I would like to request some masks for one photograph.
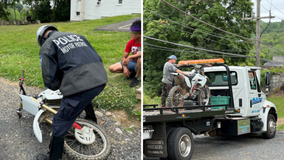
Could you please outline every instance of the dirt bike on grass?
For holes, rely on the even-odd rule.
[[[77,118],[65,136],[64,147],[64,152],[69,159],[80,160],[106,160],[111,150],[111,146],[110,141],[104,130],[97,124],[91,121],[79,118]],[[21,94],[17,92],[21,99],[20,108],[16,111],[20,119],[22,116],[22,109],[34,115],[33,128],[34,133],[39,142],[42,142],[42,133],[39,127],[39,123],[43,121],[52,124],[53,117],[57,112],[60,106],[61,100],[63,96],[58,89],[56,92],[49,89],[45,90],[35,97],[29,96],[27,95],[23,86],[24,78],[24,71],[23,69],[19,84]]]
[[[209,105],[210,99],[210,91],[207,85],[205,85],[207,81],[209,78],[204,74],[204,70],[202,65],[195,65],[195,68],[190,72],[189,73],[190,76],[185,75],[181,73],[170,73],[174,75],[174,82],[177,86],[173,86],[169,93],[167,101],[167,107],[180,107],[184,105],[184,100],[187,99],[193,100],[197,98],[197,102],[199,106],[204,106]]]

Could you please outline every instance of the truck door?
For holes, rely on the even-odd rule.
[[[260,92],[260,86],[258,82],[256,72],[252,71],[248,71],[249,81],[249,106],[247,112],[247,116],[252,115],[258,115],[260,113],[261,109],[261,107],[262,97],[259,96]]]

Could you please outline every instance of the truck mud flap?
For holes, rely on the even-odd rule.
[[[167,157],[168,155],[167,150],[167,146],[166,125],[165,123],[154,123],[156,124],[151,124],[153,128],[154,131],[151,139],[145,140],[142,142],[144,143],[143,148],[143,152],[145,156],[150,157],[162,157],[160,158]]]

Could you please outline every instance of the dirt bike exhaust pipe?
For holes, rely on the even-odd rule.
[[[54,114],[58,113],[57,112],[57,111],[49,107],[36,99],[32,97],[31,97],[34,101],[40,104],[40,108],[41,107]],[[77,128],[77,129],[81,130],[82,128],[80,125],[75,122],[72,124],[72,127]],[[44,120],[50,124],[52,124],[52,120],[48,119],[49,118],[44,118]]]
[[[41,107],[54,114],[58,113],[57,112],[57,111],[47,106],[36,99],[32,97],[31,97],[34,101],[40,104],[40,108]]]

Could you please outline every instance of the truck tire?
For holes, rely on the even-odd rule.
[[[274,115],[272,114],[268,114],[267,125],[266,123],[267,127],[267,131],[263,133],[262,134],[263,137],[267,139],[270,139],[275,137],[276,131],[276,120]]]
[[[193,155],[194,145],[193,137],[191,131],[188,129],[183,127],[179,127],[172,131],[168,138],[167,148],[168,154],[168,159],[173,160],[187,160],[191,159],[192,155]]]
[[[183,106],[184,102],[183,95],[184,97],[183,89],[179,86],[174,86],[170,91],[168,96],[167,103],[169,106],[166,107],[179,107]]]

